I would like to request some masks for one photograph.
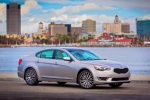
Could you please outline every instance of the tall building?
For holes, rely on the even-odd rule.
[[[41,21],[39,24],[38,30],[38,34],[42,34],[43,32],[43,23]]]
[[[150,36],[150,20],[136,19],[136,25],[137,35],[140,36],[144,35],[145,34]]]
[[[121,31],[124,33],[130,33],[130,24],[128,23],[122,23],[121,26]]]
[[[108,33],[113,33],[120,34],[121,32],[121,23],[116,23],[118,24],[112,23],[105,23],[102,25],[103,29],[103,33],[104,31]]]
[[[14,34],[19,34],[17,35],[21,34],[21,12],[20,14],[21,9],[20,4],[14,3],[9,3],[11,4],[7,4],[7,15],[6,13],[7,17],[7,34],[11,34],[9,35]]]
[[[50,36],[56,36],[57,34],[61,34],[62,35],[67,34],[67,27],[63,24],[56,24],[53,22],[51,22],[48,26],[49,37]]]
[[[71,30],[71,34],[74,35],[80,35],[78,34],[82,33],[82,28],[80,27],[72,27]]]
[[[82,21],[82,32],[85,33],[92,32],[96,32],[96,21],[89,19]]]
[[[117,24],[121,23],[121,20],[120,22],[119,18],[117,14],[115,17],[114,23]]]
[[[128,23],[121,23],[121,21],[119,19],[118,15],[116,15],[113,23],[103,23],[102,28],[103,32],[106,31],[104,32],[111,33],[119,34],[126,33],[130,33],[130,24]]]
[[[67,28],[67,34],[71,34],[71,24],[65,24],[65,25]]]

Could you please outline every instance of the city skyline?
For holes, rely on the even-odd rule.
[[[21,4],[21,32],[24,33],[30,33],[37,32],[38,28],[38,24],[39,22],[43,22],[44,26],[44,28],[47,27],[50,22],[61,23],[65,24],[68,23],[72,25],[73,28],[74,26],[78,27],[82,26],[82,21],[88,19],[96,20],[96,31],[98,32],[102,32],[102,24],[105,23],[112,23],[114,20],[114,15],[118,15],[121,22],[130,23],[131,31],[136,31],[136,24],[135,19],[138,18],[150,19],[150,11],[147,9],[150,9],[150,1],[146,0],[106,0],[58,0],[52,1],[54,0],[1,0],[0,3],[0,28],[1,26],[0,34],[5,34],[6,32],[6,4],[8,4],[14,2]]]

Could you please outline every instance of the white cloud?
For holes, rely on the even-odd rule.
[[[116,10],[117,8],[109,6],[102,6],[102,9],[109,10]]]
[[[26,0],[24,5],[21,6],[21,14],[24,15],[30,12],[30,11],[34,9],[38,9],[42,7],[39,5],[38,4],[36,0]]]
[[[146,15],[142,18],[145,19],[149,19],[150,21],[150,14],[148,15]]]
[[[43,12],[46,12],[51,11],[55,13],[56,14],[72,13],[75,13],[88,10],[115,10],[116,8],[108,6],[100,6],[95,3],[86,3],[82,5],[70,6],[64,6],[63,8],[59,9],[44,10]]]
[[[32,18],[28,18],[28,22],[30,23],[34,23],[39,22],[37,18],[35,17],[30,17]]]
[[[58,17],[55,16],[50,18],[51,21],[59,21],[57,20],[61,21],[65,21],[69,19],[68,16],[69,15],[63,14],[65,15],[56,16]]]
[[[6,4],[4,3],[0,3],[0,19],[4,21],[6,18]]]
[[[98,5],[102,5],[107,6],[105,5],[110,6],[116,6],[126,8],[135,8],[142,9],[146,9],[150,8],[149,3],[150,5],[150,0],[86,0],[86,2],[92,2],[98,4]]]
[[[35,23],[31,24],[27,23],[25,24],[26,23],[22,24],[21,29],[22,33],[33,33],[38,31],[38,23]]]

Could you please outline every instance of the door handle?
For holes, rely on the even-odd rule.
[[[39,60],[35,61],[38,63],[39,63]]]
[[[56,65],[57,65],[57,62],[53,63]]]

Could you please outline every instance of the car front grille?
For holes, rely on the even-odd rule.
[[[116,68],[115,67],[114,72],[120,74],[127,73],[128,72],[128,68],[122,68],[124,69]]]
[[[112,81],[120,81],[129,80],[129,78],[112,78]]]

